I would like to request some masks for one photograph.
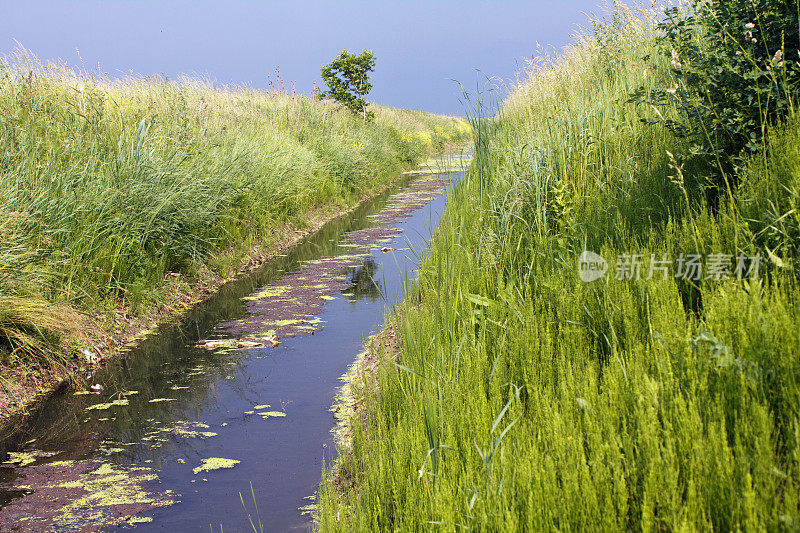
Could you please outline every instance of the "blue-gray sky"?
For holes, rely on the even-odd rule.
[[[351,1],[347,0],[269,1],[86,1],[0,0],[0,56],[17,50],[17,42],[44,60],[62,59],[72,64],[80,64],[77,49],[85,65],[114,75],[131,70],[140,74],[192,74],[208,76],[220,82],[266,87],[268,76],[279,66],[282,79],[295,82],[298,92],[311,93],[314,81],[320,82],[319,68],[345,48],[354,51],[372,49],[377,59],[370,100],[387,105],[458,115],[464,112],[455,79],[474,91],[479,74],[513,80],[516,66],[537,52],[537,44],[559,49],[569,42],[577,27],[587,25],[586,13],[599,10],[600,0],[457,1],[451,0],[409,1]]]

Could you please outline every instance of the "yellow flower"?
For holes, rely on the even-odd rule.
[[[424,145],[429,146],[433,144],[433,140],[432,136],[430,132],[426,130],[416,131],[416,136]]]

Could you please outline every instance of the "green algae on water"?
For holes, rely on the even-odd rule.
[[[9,459],[3,462],[3,464],[12,464],[19,467],[23,467],[33,463],[40,458],[50,457],[57,454],[59,452],[47,452],[35,450],[28,452],[8,452]]]
[[[64,507],[56,518],[56,524],[76,524],[85,523],[87,518],[92,522],[106,515],[100,509],[118,506],[137,505],[156,507],[173,504],[173,500],[156,498],[142,489],[141,484],[145,482],[155,481],[157,477],[151,470],[143,468],[127,469],[106,463],[75,480],[62,483],[57,486],[63,488],[82,489],[87,493],[79,498],[72,500]]]
[[[146,521],[146,518],[136,518],[137,514],[176,503],[176,496],[170,489],[160,493],[147,490],[143,486],[157,481],[157,475],[150,469],[138,467],[123,467],[91,460],[60,461],[27,467],[24,471],[25,481],[31,492],[13,500],[0,511],[0,531],[12,530],[20,527],[20,523],[23,518],[26,525],[18,530],[33,531],[94,531],[116,526]]]
[[[242,300],[247,301],[253,301],[260,300],[266,298],[273,298],[279,296],[289,291],[289,287],[285,286],[269,286],[256,293],[246,297],[242,298]]]
[[[286,413],[278,411],[269,411],[265,412],[259,412],[258,414],[264,418],[265,419],[267,419],[273,417],[286,417]]]
[[[193,422],[177,421],[169,425],[152,430],[145,436],[141,438],[141,442],[153,443],[152,447],[160,447],[161,443],[168,442],[166,436],[171,435],[184,438],[199,438],[204,439],[214,437],[219,434],[211,431],[201,431],[209,428],[209,425],[199,422]]]
[[[111,402],[95,404],[86,408],[86,410],[104,410],[108,409],[113,406],[125,406],[129,405],[129,400],[125,399],[118,399]]]
[[[203,471],[210,471],[220,469],[229,469],[241,462],[238,460],[213,457],[206,459],[204,459],[201,465],[193,469],[193,473],[197,474]]]

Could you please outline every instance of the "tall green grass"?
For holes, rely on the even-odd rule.
[[[800,306],[797,277],[799,124],[796,120],[772,132],[766,149],[740,169],[741,185],[711,207],[678,157],[688,148],[660,125],[678,112],[668,106],[658,109],[629,102],[631,93],[673,86],[668,62],[656,47],[653,13],[620,8],[557,59],[538,58],[526,81],[514,90],[496,117],[474,120],[477,153],[470,170],[454,191],[416,285],[395,317],[401,342],[398,363],[379,366],[376,380],[358,381],[350,441],[340,445],[338,463],[321,484],[319,526],[324,531],[535,530],[796,530],[800,525]],[[697,253],[763,255],[758,279],[689,282],[659,275],[646,281],[648,257]],[[596,251],[610,261],[607,279],[583,284],[578,275],[578,255],[584,250]],[[614,280],[617,256],[638,253],[646,255],[642,280]]]
[[[468,140],[469,126],[460,119],[376,106],[376,121],[366,124],[336,104],[289,93],[218,85],[196,80],[171,81],[158,77],[137,77],[114,81],[98,74],[78,72],[57,64],[44,64],[22,52],[0,60],[0,236],[0,297],[34,298],[57,302],[69,301],[85,310],[122,298],[135,305],[146,300],[168,272],[190,273],[220,251],[255,243],[275,244],[285,225],[302,226],[306,217],[320,210],[346,206],[394,181],[400,173],[448,144]],[[0,332],[0,343],[8,356],[10,338]]]

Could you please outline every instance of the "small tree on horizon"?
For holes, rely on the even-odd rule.
[[[372,51],[365,50],[357,55],[344,50],[330,63],[321,67],[322,78],[328,87],[328,91],[318,91],[319,98],[331,98],[344,105],[356,115],[362,116],[365,122],[374,118],[374,113],[366,109],[368,105],[364,98],[373,87],[369,80],[369,73],[374,70],[375,60]]]

